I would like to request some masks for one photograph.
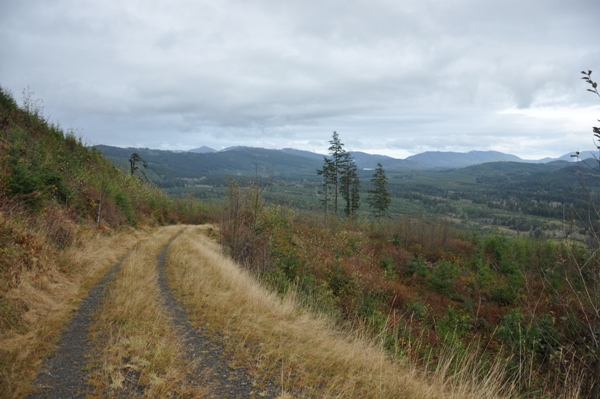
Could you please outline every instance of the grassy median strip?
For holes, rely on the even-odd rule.
[[[327,318],[315,315],[300,308],[292,297],[282,300],[266,289],[235,263],[222,254],[220,246],[206,235],[207,226],[187,230],[170,248],[168,259],[171,284],[185,303],[197,326],[204,325],[214,332],[218,332],[228,344],[234,359],[256,377],[273,378],[281,385],[282,397],[356,398],[498,398],[502,388],[497,371],[492,371],[483,381],[472,373],[475,359],[465,363],[462,371],[449,373],[443,362],[435,372],[424,373],[398,361],[394,361],[378,346],[377,342],[356,331],[340,331]]]
[[[182,227],[165,227],[134,251],[123,264],[120,273],[110,286],[107,297],[97,314],[92,327],[92,336],[96,349],[90,364],[91,371],[90,382],[94,387],[94,395],[105,394],[109,397],[183,397],[204,397],[204,390],[188,377],[192,367],[182,352],[181,343],[161,300],[157,284],[156,262],[160,251]]]

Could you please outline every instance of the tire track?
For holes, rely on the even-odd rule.
[[[106,293],[106,286],[119,271],[124,261],[135,249],[137,245],[124,255],[115,263],[98,283],[90,289],[87,296],[81,303],[79,308],[69,322],[67,329],[63,331],[57,344],[57,348],[52,355],[45,360],[44,364],[32,386],[40,391],[28,396],[29,399],[56,398],[72,398],[85,397],[88,390],[87,379],[87,372],[84,370],[88,362],[87,357],[91,349],[88,344],[87,337],[93,314],[95,313]]]
[[[171,315],[174,326],[180,332],[188,359],[192,361],[195,367],[197,381],[206,381],[209,385],[211,397],[227,399],[239,399],[272,398],[276,397],[275,388],[272,384],[263,392],[254,387],[254,380],[242,369],[234,369],[227,365],[224,346],[216,342],[200,330],[196,330],[190,323],[188,315],[180,302],[176,300],[172,290],[168,284],[166,270],[168,249],[171,243],[183,233],[182,231],[163,248],[158,257],[157,261],[159,290],[165,305]]]
[[[194,366],[189,378],[197,384],[208,385],[210,397],[230,399],[276,398],[274,384],[270,384],[265,391],[255,387],[254,380],[242,369],[235,369],[228,366],[224,346],[203,332],[203,328],[197,330],[191,326],[187,313],[181,303],[177,301],[168,283],[166,274],[167,254],[170,244],[186,230],[182,230],[172,237],[162,249],[156,260],[159,292],[166,312],[171,318],[174,328],[180,335],[186,357]],[[37,392],[26,397],[30,399],[51,398],[83,398],[91,394],[92,387],[88,385],[88,373],[86,369],[93,349],[87,339],[94,315],[107,295],[107,286],[121,270],[121,266],[131,253],[138,249],[137,245],[120,258],[89,291],[58,340],[56,350],[45,360],[41,370],[32,385]]]

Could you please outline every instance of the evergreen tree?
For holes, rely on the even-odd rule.
[[[360,185],[361,187],[360,181],[356,172],[356,165],[354,164],[355,167],[354,174],[352,177],[352,183],[350,195],[350,202],[351,204],[350,209],[351,215],[354,215],[358,210],[360,206]]]
[[[354,215],[360,206],[360,181],[357,174],[357,167],[350,154],[346,153],[341,163],[340,180],[340,190],[343,198],[346,202],[345,211],[346,218]]]
[[[148,179],[144,171],[144,170],[139,168],[139,164],[143,164],[142,165],[145,170],[148,166],[148,163],[137,153],[134,152],[129,159],[131,175],[133,176],[136,170],[139,170],[147,181],[148,181]]]
[[[374,188],[368,191],[368,202],[370,207],[376,218],[379,219],[385,215],[391,202],[391,196],[387,188],[387,177],[381,163],[378,163],[378,167],[372,177],[371,181],[373,184]]]
[[[330,203],[333,199],[332,197],[336,186],[336,181],[335,166],[332,160],[324,156],[324,164],[323,169],[316,170],[318,174],[323,176],[322,190],[320,193],[324,195],[321,201],[325,209],[326,217],[328,212]]]
[[[322,169],[317,170],[318,174],[323,176],[323,190],[320,192],[325,195],[321,200],[325,208],[326,215],[328,213],[330,201],[333,205],[333,214],[338,215],[338,198],[340,193],[346,204],[344,211],[347,217],[353,215],[359,207],[360,203],[360,181],[357,174],[357,167],[349,153],[344,149],[344,145],[339,138],[338,133],[334,131],[330,141],[329,156],[324,158],[324,165]]]
[[[332,172],[333,172],[332,180],[334,188],[333,193],[333,197],[334,214],[338,215],[338,196],[340,189],[340,183],[341,171],[343,168],[347,158],[347,153],[343,147],[344,145],[339,138],[338,134],[335,130],[332,135],[332,139],[330,141],[329,153],[333,166]]]

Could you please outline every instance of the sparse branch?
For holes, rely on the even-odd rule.
[[[583,71],[580,72],[584,75],[581,79],[585,80],[586,82],[592,86],[592,89],[587,88],[587,91],[594,93],[600,97],[600,93],[598,92],[597,85],[598,87],[597,82],[594,82],[591,78],[592,71],[588,70],[587,72]]]
[[[583,316],[582,334],[586,334],[581,341],[590,343],[588,348],[592,359],[584,363],[589,370],[589,398],[600,399],[600,314],[598,284],[600,283],[600,272],[596,253],[600,250],[598,236],[595,231],[594,222],[600,220],[600,214],[594,200],[595,195],[586,183],[586,177],[579,163],[579,181],[584,190],[589,206],[586,221],[578,215],[579,220],[584,223],[593,240],[593,250],[588,253],[586,261],[582,262],[575,256],[573,247],[570,245],[571,256],[576,269],[574,274],[565,270],[565,280]],[[593,93],[599,97],[598,84],[591,79],[592,70],[580,72],[585,76],[581,78],[592,87],[586,90]],[[593,127],[594,141],[596,146],[600,151],[600,127]],[[579,162],[579,152],[576,156]]]
[[[587,73],[586,71],[581,71],[581,72],[584,76],[580,79],[582,79],[592,87],[593,88],[588,88],[587,91],[594,93],[599,97],[600,97],[600,93],[598,90],[598,86],[597,82],[593,81],[591,78],[592,71],[588,69]],[[599,140],[600,140],[600,127],[593,127],[594,136],[596,140]],[[597,141],[595,141],[596,147],[600,150],[600,146]]]
[[[136,170],[140,171],[144,177],[147,182],[149,180],[148,179],[144,171],[145,170],[143,170],[139,168],[139,164],[141,163],[144,169],[147,169],[148,165],[147,161],[144,160],[140,155],[136,153],[132,153],[131,157],[129,158],[130,168],[131,175],[133,176]]]

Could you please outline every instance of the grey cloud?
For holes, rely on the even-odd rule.
[[[138,4],[110,1],[21,2],[8,0],[0,4],[0,59],[0,83],[16,92],[29,85],[62,123],[80,123],[91,141],[117,145],[141,144],[166,146],[172,137],[174,145],[219,147],[248,143],[287,147],[290,140],[307,148],[328,139],[333,129],[342,132],[353,149],[370,148],[384,152],[458,148],[502,148],[534,152],[518,143],[528,143],[542,130],[553,136],[548,145],[565,146],[565,131],[572,129],[574,118],[565,115],[561,121],[504,110],[535,110],[545,107],[588,107],[596,104],[577,78],[580,69],[600,66],[597,38],[600,28],[594,19],[600,12],[597,1],[547,1],[542,8],[534,1],[483,2],[470,0],[440,1],[327,1],[311,4],[306,2],[178,1],[169,2],[151,1]]]

